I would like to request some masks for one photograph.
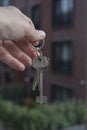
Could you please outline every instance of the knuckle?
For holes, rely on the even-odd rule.
[[[29,19],[29,24],[32,24],[33,23],[30,17]]]
[[[26,55],[22,52],[21,51],[18,55],[18,59],[23,59],[25,56]]]

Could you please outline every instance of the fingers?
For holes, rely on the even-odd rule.
[[[36,51],[36,49],[32,48],[31,44],[30,44],[27,42],[21,41],[23,42],[15,43],[10,41],[6,41],[2,43],[0,41],[0,60],[2,61],[11,67],[17,70],[22,71],[25,69],[25,66],[31,66],[32,64],[32,58],[40,54],[39,53],[39,52]]]
[[[26,40],[22,40],[22,41],[16,43],[17,46],[22,50],[29,56],[32,58],[33,58],[38,55],[40,55],[38,51],[34,48],[32,47],[31,43],[27,42]],[[37,41],[36,45],[38,43]]]
[[[0,46],[0,60],[8,65],[13,68],[17,70],[22,71],[26,68],[25,67],[22,63],[12,56],[11,56],[7,50],[2,46]]]
[[[30,66],[32,65],[32,59],[23,51],[18,47],[17,46],[16,44],[10,41],[6,41],[3,45],[4,48],[14,57],[19,61],[25,65]]]

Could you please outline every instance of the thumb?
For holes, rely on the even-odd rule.
[[[45,32],[41,30],[37,30],[33,29],[29,31],[28,31],[27,35],[24,37],[33,44],[34,42],[44,39],[46,36]]]

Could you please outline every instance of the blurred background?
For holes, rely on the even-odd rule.
[[[68,127],[70,126],[74,126],[78,124],[84,124],[87,120],[87,109],[83,104],[87,105],[87,0],[30,0],[0,0],[0,6],[4,6],[11,5],[15,6],[21,10],[24,14],[31,18],[37,30],[38,29],[45,30],[46,34],[45,45],[42,50],[44,55],[50,58],[50,63],[48,68],[44,74],[44,95],[48,97],[48,105],[46,106],[42,105],[42,107],[35,104],[35,99],[39,94],[38,89],[32,92],[32,85],[34,78],[35,74],[35,70],[31,67],[32,68],[27,68],[22,72],[17,71],[0,62],[0,117],[0,121],[4,122],[5,126],[9,125],[17,130],[42,130],[55,130]],[[12,103],[7,102],[3,101],[3,99],[7,100],[11,100],[12,102],[16,102],[16,106]],[[87,130],[87,129],[81,127],[81,130]],[[25,106],[27,107],[23,109],[21,105]],[[84,103],[79,102],[81,99]],[[54,101],[57,103],[53,105]],[[68,104],[67,101],[71,101]],[[20,104],[18,107],[17,104]],[[29,108],[29,111],[26,109]],[[77,129],[80,130],[80,128]]]
[[[50,58],[50,64],[47,70],[44,75],[44,95],[48,95],[48,102],[61,101],[65,101],[69,99],[74,98],[78,100],[81,99],[85,101],[86,104],[87,102],[87,20],[87,7],[87,1],[85,0],[84,1],[80,0],[18,0],[0,0],[0,5],[3,6],[11,5],[15,6],[21,10],[24,14],[31,18],[35,25],[36,29],[41,29],[45,31],[47,35],[45,41],[45,45],[43,49],[43,54]],[[23,72],[19,72],[12,69],[8,67],[5,64],[1,63],[0,80],[0,89],[5,88],[7,92],[7,88],[10,89],[9,91],[16,93],[11,87],[14,86],[17,90],[17,86],[20,86],[25,94],[21,93],[22,94],[26,97],[26,96],[30,98],[35,99],[35,96],[38,95],[38,89],[34,92],[32,92],[32,85],[35,73],[35,70],[32,68],[28,68]],[[6,92],[4,95],[6,96]],[[7,68],[7,70],[4,69]],[[16,94],[11,94],[14,95]]]

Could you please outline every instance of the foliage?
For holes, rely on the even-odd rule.
[[[56,130],[64,128],[78,124],[80,124],[85,123],[85,122],[87,118],[87,112],[86,107],[83,102],[80,101],[78,102],[74,100],[69,102],[59,103],[50,104],[42,105],[34,105],[34,101],[33,103],[33,107],[32,108],[22,107],[16,104],[11,102],[5,101],[1,99],[0,102],[0,119],[4,124],[7,127],[12,127],[13,129],[14,130],[48,130],[48,129],[52,130]],[[32,100],[31,103],[32,105]]]

